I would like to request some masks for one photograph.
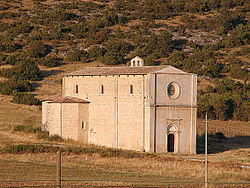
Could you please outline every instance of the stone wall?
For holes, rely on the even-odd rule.
[[[97,76],[65,76],[63,79],[63,97],[69,96],[87,100],[91,103],[85,104],[77,103],[71,104],[49,103],[43,104],[43,124],[46,124],[51,134],[60,134],[65,138],[69,138],[86,143],[90,143],[103,146],[152,152],[167,152],[168,128],[172,126],[174,130],[175,139],[174,152],[195,153],[196,141],[196,114],[197,92],[197,79],[196,75],[190,74],[186,74],[182,72],[172,73],[162,71],[156,74],[138,75],[119,75]],[[178,84],[180,91],[180,95],[175,99],[171,98],[167,92],[168,85],[174,82]],[[63,122],[60,122],[60,116],[63,116]],[[78,88],[78,92],[76,92],[76,84]]]
[[[144,75],[117,75],[115,76],[73,76],[65,77],[63,86],[64,88],[64,96],[69,96],[82,98],[90,101],[89,106],[89,138],[88,142],[99,145],[104,145],[110,147],[117,147],[127,149],[132,149],[141,151],[143,146],[143,127],[144,119],[143,121],[144,113],[143,105],[144,97]],[[79,92],[75,94],[75,86],[78,85]],[[130,93],[130,85],[133,85],[133,94]],[[103,84],[104,94],[101,93],[101,88]]]

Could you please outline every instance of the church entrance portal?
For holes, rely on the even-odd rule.
[[[174,139],[175,135],[174,134],[170,134],[168,135],[168,139],[167,144],[168,142],[167,147],[167,151],[170,152],[174,152]]]

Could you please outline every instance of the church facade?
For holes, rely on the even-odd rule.
[[[196,153],[196,129],[197,97],[197,75],[184,72],[171,66],[143,66],[143,59],[137,57],[132,59],[130,67],[91,67],[87,68],[67,74],[63,77],[62,94],[52,100],[44,101],[42,105],[43,122],[43,127],[51,134],[57,134],[65,138],[76,140],[85,143],[100,145],[110,147],[150,152]]]

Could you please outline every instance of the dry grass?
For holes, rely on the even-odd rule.
[[[221,132],[227,137],[246,136],[250,136],[250,124],[249,122],[235,121],[225,121],[213,120],[209,120],[208,123],[208,133],[213,134],[217,132]],[[205,132],[205,120],[203,120],[199,119],[197,125],[197,134],[200,135],[204,134]]]
[[[63,179],[110,179],[141,180],[164,181],[204,181],[204,162],[200,161],[187,160],[189,159],[197,158],[197,155],[191,156],[169,155],[163,154],[153,158],[147,158],[139,159],[137,158],[129,159],[117,157],[115,158],[104,158],[97,155],[83,155],[63,154],[62,159],[62,173]],[[56,154],[44,153],[46,154],[25,154],[19,155],[5,154],[0,156],[0,172],[0,179],[11,179],[15,180],[26,179],[55,179],[56,169]],[[209,166],[209,181],[215,181],[248,182],[250,173],[248,169],[242,168],[235,162],[230,161],[225,157],[229,154],[225,152],[225,153],[218,155],[218,154],[211,156]],[[165,184],[153,183],[127,183],[123,182],[118,185],[137,185],[144,186],[152,185],[156,186]],[[250,149],[246,149],[241,151],[245,155],[249,155]],[[110,185],[110,183],[102,182],[102,185]],[[199,155],[198,158],[204,158],[204,155]],[[236,157],[232,152],[230,157]],[[202,187],[199,185],[192,185],[195,187]],[[90,181],[91,185],[95,185],[95,183]],[[249,165],[249,162],[244,165]],[[115,186],[117,183],[113,183]]]

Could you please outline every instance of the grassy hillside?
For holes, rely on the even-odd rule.
[[[211,119],[248,121],[249,106],[247,101],[249,85],[248,80],[249,56],[249,2],[244,0],[198,1],[189,0],[185,1],[174,0],[112,1],[83,1],[17,0],[13,1],[3,0],[0,4],[0,43],[0,76],[2,76],[0,86],[0,93],[14,96],[13,102],[17,103],[36,104],[40,103],[32,95],[22,94],[24,92],[42,93],[44,96],[58,93],[60,89],[50,89],[60,82],[61,76],[66,72],[88,66],[98,65],[103,66],[109,66],[125,64],[133,57],[138,55],[144,58],[146,65],[155,65],[170,64],[176,67],[199,75],[199,93],[198,100],[199,110],[198,117],[203,117],[206,110]],[[49,81],[49,77],[57,80]],[[44,97],[37,94],[37,98]]]

